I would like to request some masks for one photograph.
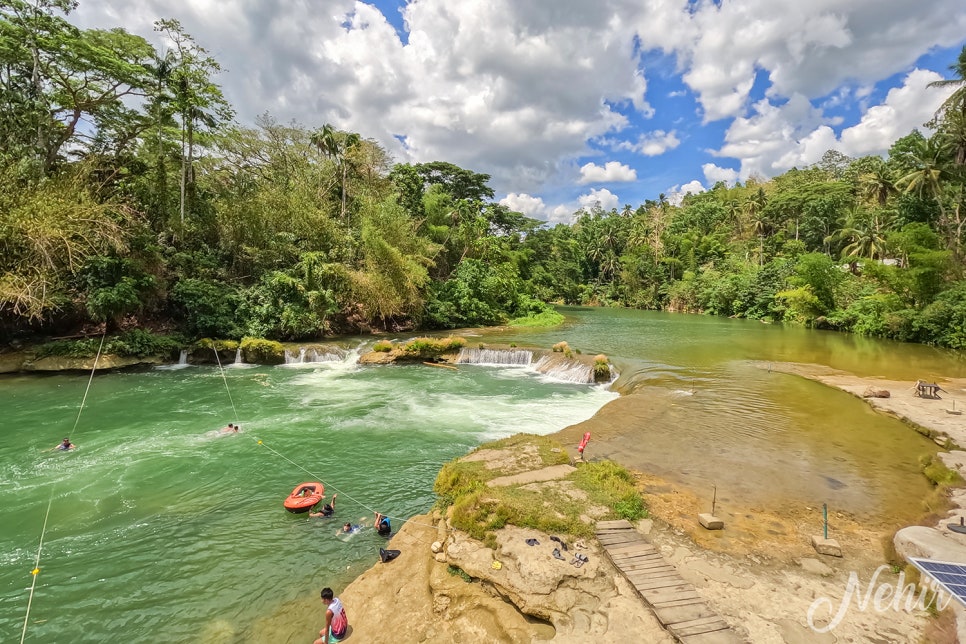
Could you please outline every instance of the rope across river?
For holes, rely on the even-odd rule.
[[[22,644],[25,640],[31,607],[37,581],[40,571],[40,564],[44,541],[50,516],[54,491],[52,486],[46,510],[33,569],[31,570],[32,582],[30,587],[20,643]],[[100,340],[99,347],[93,363],[90,376],[79,408],[73,425],[67,437],[70,444],[70,437],[74,435],[87,399],[96,370],[98,361],[103,349],[106,333],[106,329]]]
[[[293,460],[264,442],[264,440],[256,437],[249,437],[259,445],[308,475],[312,479],[322,483],[326,488],[330,488],[339,494],[369,511],[374,513],[379,511],[362,501],[350,495],[343,490],[325,481],[321,476]],[[217,349],[213,348],[217,364],[225,386],[232,409],[232,413],[237,427],[240,421],[230,389],[226,373],[218,354]],[[384,516],[402,523],[413,522],[413,520],[380,513]],[[416,523],[434,529],[434,525]]]

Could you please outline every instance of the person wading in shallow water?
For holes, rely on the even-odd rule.
[[[313,644],[328,644],[341,639],[346,635],[348,624],[346,613],[344,608],[340,599],[334,597],[334,594],[331,588],[326,587],[321,590],[321,599],[326,608],[326,622],[324,630],[320,630],[320,637]]]

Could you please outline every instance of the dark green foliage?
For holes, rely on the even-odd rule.
[[[176,318],[180,321],[185,333],[194,337],[222,337],[237,338],[242,336],[239,310],[241,301],[238,295],[229,285],[209,280],[190,278],[185,278],[176,283],[172,290],[170,298]]]
[[[915,321],[914,326],[918,341],[961,350],[966,348],[966,282],[959,282],[952,288],[938,295],[935,301],[925,307]]]
[[[338,130],[329,124],[281,125],[266,113],[251,128],[232,124],[232,111],[216,82],[220,66],[173,18],[155,24],[170,46],[161,51],[124,30],[83,30],[71,24],[71,0],[7,1],[0,9],[0,327],[2,337],[79,332],[96,321],[113,328],[178,328],[190,337],[240,338],[244,334],[278,340],[315,339],[325,334],[448,328],[507,323],[556,323],[549,303],[651,308],[797,323],[958,348],[963,347],[961,280],[966,249],[966,136],[962,121],[962,78],[937,83],[957,88],[929,124],[929,137],[917,131],[894,142],[886,160],[873,155],[854,160],[831,150],[814,166],[731,186],[721,182],[675,206],[664,195],[608,211],[598,205],[576,211],[569,224],[545,225],[494,201],[489,176],[442,161],[392,166],[388,153],[363,134]],[[82,343],[58,351],[91,352]]]
[[[521,313],[525,315],[531,312],[532,299],[520,298],[521,282],[511,267],[507,265],[492,267],[478,260],[464,260],[459,266],[454,276],[445,282],[433,286],[426,307],[424,323],[431,328],[452,328],[500,324],[510,317]]]
[[[101,347],[101,353],[126,357],[161,357],[168,358],[177,354],[183,343],[183,339],[178,336],[161,336],[139,329],[134,329],[120,335],[106,338],[102,347],[100,338],[94,337],[77,340],[62,340],[39,345],[36,351],[37,358],[53,356],[72,358],[93,358],[97,356],[99,347]]]
[[[138,311],[144,307],[142,299],[155,286],[155,279],[144,272],[130,260],[114,257],[97,256],[89,258],[81,274],[81,279],[87,289],[87,309],[93,319],[100,321],[108,321],[110,326],[114,326],[124,315]]]

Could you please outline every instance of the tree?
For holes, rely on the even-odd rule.
[[[128,104],[129,97],[143,96],[151,80],[149,68],[154,52],[146,40],[121,30],[79,30],[63,18],[77,6],[72,0],[38,0],[31,4],[24,0],[0,0],[0,145],[0,149],[9,159],[28,160],[39,174],[48,175],[64,158],[64,150],[85,154],[94,138],[122,145],[129,142],[146,125]],[[126,129],[125,136],[106,136],[107,131],[119,132]]]
[[[180,120],[181,142],[181,165],[179,215],[180,225],[184,226],[185,216],[193,201],[195,181],[193,165],[196,133],[210,131],[233,118],[233,111],[225,99],[219,86],[212,82],[211,77],[221,71],[220,65],[185,31],[176,19],[157,20],[154,29],[168,37],[173,47],[169,64],[171,70],[168,79],[172,87],[173,103]]]
[[[351,163],[350,154],[362,142],[359,134],[339,131],[335,130],[331,125],[325,124],[322,128],[313,132],[311,141],[322,154],[332,159],[336,164],[341,181],[340,195],[341,199],[341,216],[344,222],[347,223],[348,174]]]
[[[883,208],[891,197],[900,194],[895,185],[893,175],[889,167],[880,159],[876,158],[878,162],[874,164],[872,168],[858,177],[859,191],[864,200]]]
[[[966,46],[964,46],[955,62],[949,66],[955,78],[930,82],[926,87],[951,88],[956,88],[948,98],[942,104],[936,116],[941,116],[950,112],[957,112],[966,113]]]

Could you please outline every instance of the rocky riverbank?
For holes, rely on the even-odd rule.
[[[552,534],[510,525],[495,531],[495,539],[483,543],[452,527],[451,518],[435,513],[411,518],[387,546],[403,553],[392,562],[375,564],[340,593],[349,610],[353,631],[348,641],[371,642],[570,642],[673,641],[593,539],[584,539],[579,551],[577,539],[562,536],[569,548],[562,560],[553,556]],[[813,614],[812,627],[827,629],[844,594],[850,572],[855,571],[866,584],[882,561],[880,544],[872,537],[866,547],[851,547],[848,559],[820,557],[807,547],[775,552],[765,532],[774,529],[762,523],[760,541],[749,540],[743,548],[727,553],[710,549],[696,541],[697,530],[688,495],[642,473],[638,478],[638,488],[652,508],[652,517],[635,524],[741,637],[750,642],[850,642],[919,641],[934,622],[925,611],[847,611],[828,633],[819,633],[808,624],[809,608],[818,600],[821,605]],[[492,449],[485,447],[467,457],[508,478],[509,484],[542,494],[548,507],[582,496],[567,480],[571,470],[557,465],[551,472],[523,448]],[[581,519],[590,525],[609,511],[588,502]],[[571,564],[574,552],[586,554],[588,563],[578,568]],[[579,432],[580,424],[562,433]]]

